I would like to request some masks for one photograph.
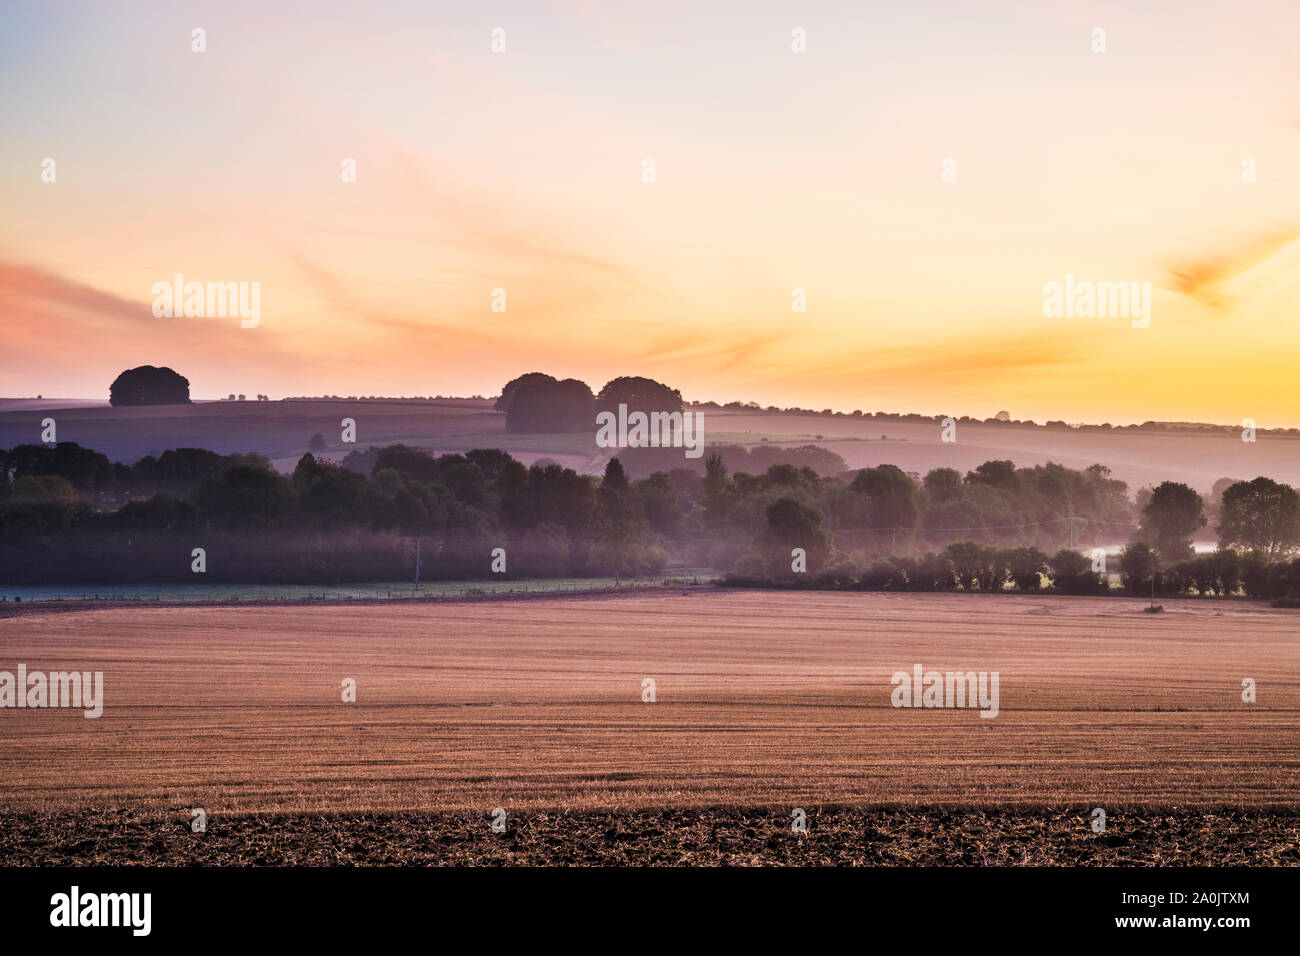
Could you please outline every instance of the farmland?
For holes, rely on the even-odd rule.
[[[522,811],[857,804],[992,807],[1051,805],[1294,808],[1300,776],[1300,657],[1292,613],[1245,602],[1180,600],[1153,617],[1134,600],[1015,596],[672,592],[648,596],[361,607],[147,608],[23,616],[0,621],[0,668],[103,670],[104,714],[89,721],[77,710],[0,710],[0,810],[118,807],[161,817],[200,805],[212,813],[356,811]],[[891,708],[890,675],[918,663],[929,669],[1000,672],[1001,713],[989,721],[973,711]],[[1257,681],[1258,701],[1241,701],[1242,679]],[[341,683],[356,680],[356,703],[341,702]],[[655,680],[655,702],[642,702],[644,679]]]

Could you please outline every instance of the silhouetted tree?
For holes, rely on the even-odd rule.
[[[629,411],[639,411],[647,413],[654,411],[679,412],[683,406],[681,392],[653,379],[633,376],[622,376],[609,381],[595,398],[595,410],[617,412],[619,404],[625,404]]]
[[[117,406],[184,404],[190,403],[189,381],[170,368],[145,365],[122,372],[110,386],[110,405]]]
[[[592,392],[586,384],[574,378],[561,381],[536,381],[521,385],[515,392],[507,414],[506,430],[515,433],[541,433],[595,431],[595,423]]]
[[[538,384],[555,384],[559,381],[549,374],[538,372],[530,372],[512,379],[503,387],[500,395],[494,405],[495,410],[508,414],[520,389],[526,386]]]

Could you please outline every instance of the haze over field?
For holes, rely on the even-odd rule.
[[[327,442],[321,457],[337,461],[356,448],[400,442],[446,453],[482,447],[502,448],[528,465],[544,457],[584,473],[600,474],[611,452],[597,447],[591,434],[522,435],[505,432],[505,416],[493,410],[490,400],[451,399],[443,401],[345,401],[212,403],[111,408],[106,405],[56,408],[59,440],[72,441],[126,463],[175,447],[204,447],[220,453],[256,452],[269,456],[280,471],[291,473],[315,433]],[[938,423],[708,410],[704,415],[706,441],[756,446],[813,444],[836,453],[852,470],[887,463],[922,474],[938,466],[965,472],[990,459],[1010,459],[1022,468],[1054,461],[1076,469],[1103,463],[1133,491],[1168,480],[1183,482],[1207,495],[1220,477],[1249,479],[1261,474],[1300,487],[1300,438],[1260,434],[1255,443],[1242,443],[1239,431],[1203,434],[1052,429],[976,423],[959,425],[957,442],[943,443]],[[12,402],[0,406],[0,448],[39,442],[42,419],[54,409],[42,403]],[[356,444],[341,443],[339,423],[346,416],[359,422]]]

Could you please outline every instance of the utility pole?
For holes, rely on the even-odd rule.
[[[417,537],[417,551],[415,561],[415,579],[414,581],[415,587],[418,591],[420,581],[421,559],[421,541],[420,537]]]

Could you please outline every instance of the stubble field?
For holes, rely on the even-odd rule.
[[[745,817],[784,819],[794,806],[838,820],[835,808],[891,807],[933,820],[943,810],[1022,822],[1053,818],[1087,835],[1087,808],[1173,808],[1179,831],[1225,807],[1247,812],[1273,857],[1294,855],[1300,766],[1300,650],[1293,613],[1243,602],[1176,601],[1161,615],[1142,614],[1140,600],[1048,597],[759,592],[669,593],[633,597],[403,606],[126,609],[0,619],[0,670],[103,670],[105,713],[90,721],[74,710],[0,710],[0,830],[37,826],[50,860],[87,835],[50,836],[69,822],[114,814],[188,835],[189,808],[203,807],[211,820],[293,818],[482,820],[500,806],[514,822],[666,818],[664,810]],[[920,663],[926,670],[999,671],[1000,714],[983,720],[976,710],[893,708],[889,675]],[[1242,702],[1242,679],[1257,682],[1257,702]],[[356,703],[342,702],[342,682],[356,680]],[[655,702],[642,701],[644,679],[655,680]],[[22,849],[2,840],[9,861]]]

